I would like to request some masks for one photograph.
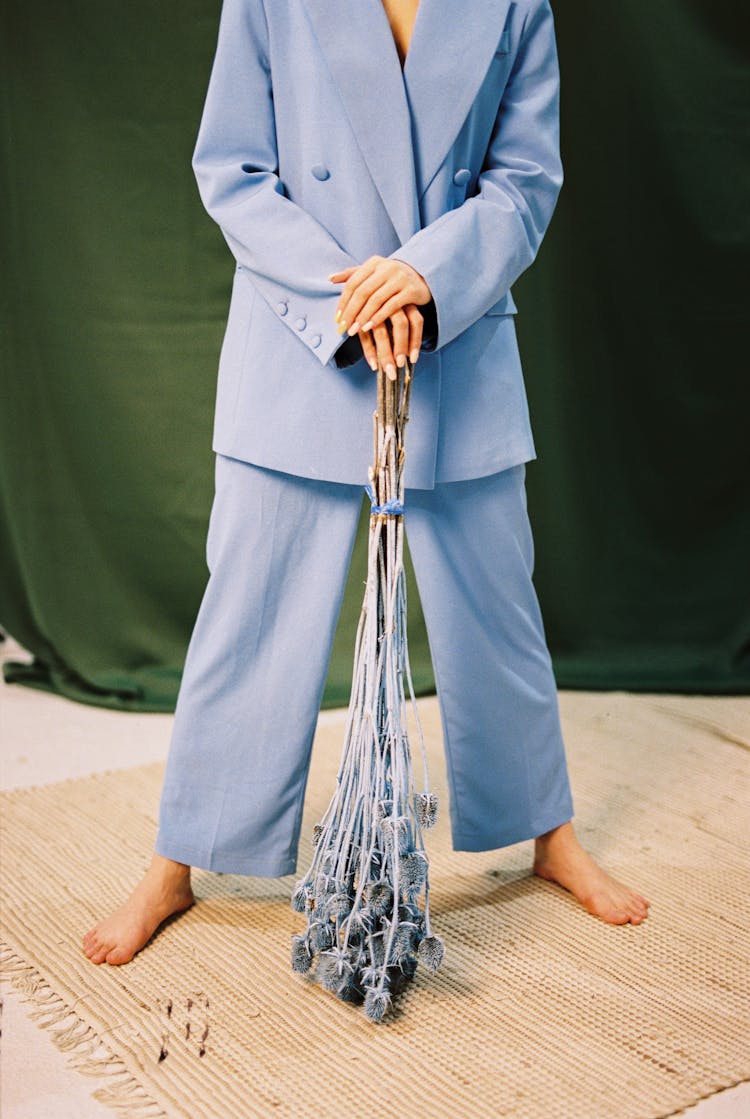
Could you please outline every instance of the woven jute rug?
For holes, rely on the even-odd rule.
[[[531,875],[532,841],[483,854],[451,851],[444,763],[436,698],[419,701],[429,747],[432,782],[442,804],[438,825],[427,833],[433,925],[446,944],[445,962],[434,977],[420,970],[381,1025],[290,968],[290,938],[305,922],[288,904],[296,876],[275,880],[193,871],[197,906],[168,921],[129,965],[91,965],[79,946],[83,932],[123,900],[149,863],[164,765],[158,764],[4,794],[2,859],[5,973],[34,1004],[33,1013],[82,1072],[108,1077],[95,1096],[129,1119],[175,1116],[197,1119],[364,1117],[515,1117],[525,1119],[653,1119],[674,1114],[699,1099],[750,1077],[748,792],[750,788],[750,713],[747,699],[565,692],[560,697],[576,810],[575,827],[584,844],[612,873],[641,890],[652,904],[642,925],[610,926],[589,913],[564,889]],[[313,752],[298,869],[301,875],[311,859],[311,831],[331,796],[341,751],[343,720],[321,721]]]

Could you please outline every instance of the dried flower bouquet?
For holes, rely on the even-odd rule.
[[[380,1023],[396,995],[414,975],[419,961],[432,973],[442,964],[444,944],[430,926],[428,863],[421,832],[436,823],[437,798],[429,789],[426,751],[414,693],[407,647],[406,583],[403,562],[404,528],[404,436],[408,419],[413,370],[409,360],[392,381],[380,367],[377,373],[377,409],[374,415],[374,465],[369,469],[371,509],[369,529],[367,582],[355,643],[352,689],[337,788],[322,819],[313,829],[314,856],[308,872],[296,884],[291,901],[293,910],[307,915],[306,932],[292,937],[291,966],[347,1002],[363,1003],[367,1018]],[[420,741],[424,773],[424,791],[415,792],[406,724],[406,681]]]

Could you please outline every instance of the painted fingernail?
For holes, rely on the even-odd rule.
[[[357,333],[359,329],[359,323],[354,321],[348,329],[348,334],[353,335]]]
[[[335,321],[337,321],[338,322],[341,317],[342,313],[340,309],[336,311],[335,317]]]
[[[412,365],[416,363],[418,359],[419,355],[419,349],[413,349],[410,354],[410,361]]]
[[[396,357],[396,362],[399,367],[403,367],[406,362],[406,356],[400,352]]]
[[[371,330],[373,326],[373,324],[372,320],[371,320],[364,324],[364,325],[362,329],[365,331]]]
[[[371,359],[369,363],[371,368],[373,372],[377,372],[378,367],[378,363],[375,359]]]
[[[346,330],[346,323],[342,321],[340,324],[338,324],[336,328],[339,334],[343,334]]]
[[[386,372],[390,379],[396,379],[396,367],[390,362],[386,364]]]

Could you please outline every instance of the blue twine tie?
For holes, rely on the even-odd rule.
[[[372,486],[368,484],[364,487],[371,501],[371,514],[381,514],[397,516],[405,513],[404,505],[396,498],[392,498],[380,505],[377,504],[374,492]]]

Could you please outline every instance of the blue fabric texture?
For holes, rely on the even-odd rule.
[[[176,710],[161,799],[155,852],[190,865],[229,872],[276,877],[295,873],[303,804],[316,720],[363,497],[362,487],[305,479],[217,455],[216,489],[205,550],[210,574],[188,649]],[[478,851],[501,847],[536,836],[573,817],[555,682],[532,578],[533,544],[526,509],[524,464],[484,478],[407,491],[405,525],[425,617],[441,707],[448,778],[451,837],[455,850]]]

